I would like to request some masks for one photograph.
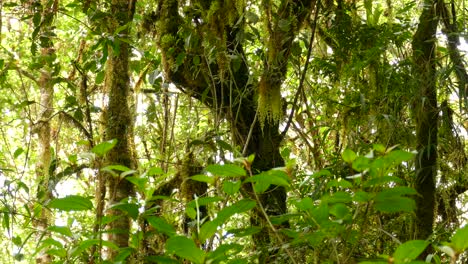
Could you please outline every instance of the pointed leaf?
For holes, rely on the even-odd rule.
[[[397,250],[395,251],[394,256],[395,263],[406,263],[416,259],[426,248],[430,243],[428,241],[422,240],[412,240],[404,243],[398,246]]]
[[[57,198],[50,201],[48,205],[49,208],[57,209],[63,211],[78,211],[89,210],[93,208],[93,205],[89,198],[81,197],[83,196],[74,195],[70,195],[63,198]]]
[[[212,164],[214,165],[209,165],[204,169],[208,172],[216,176],[225,177],[239,177],[246,176],[246,172],[243,168],[233,164],[226,164],[222,165],[216,164]]]
[[[169,238],[166,242],[165,248],[169,254],[174,254],[180,257],[193,262],[196,264],[200,264],[204,263],[205,257],[205,252],[200,249],[195,245],[194,241],[186,237],[182,236],[176,236]]]
[[[451,244],[456,251],[460,253],[464,251],[468,248],[468,225],[465,225],[464,227],[457,230],[456,231],[452,238],[452,240]]]
[[[102,142],[92,148],[92,152],[99,156],[103,156],[108,152],[117,144],[117,140],[116,139],[112,139],[114,140],[106,141]]]

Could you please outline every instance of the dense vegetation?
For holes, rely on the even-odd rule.
[[[384,1],[380,0],[190,0],[84,0],[6,0],[0,2],[0,101],[1,105],[0,134],[1,263],[398,263],[467,263],[468,231],[466,220],[468,181],[467,133],[468,129],[468,75],[466,68],[467,8],[463,0]]]

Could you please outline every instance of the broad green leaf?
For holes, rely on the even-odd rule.
[[[324,195],[322,199],[327,202],[330,203],[348,203],[352,201],[352,198],[350,193],[342,191],[338,191],[330,195]]]
[[[50,201],[48,205],[49,208],[57,209],[63,211],[78,211],[89,210],[93,208],[93,205],[89,198],[81,197],[83,196],[74,195],[70,195],[63,198],[56,198]]]
[[[113,170],[123,172],[130,171],[131,169],[123,165],[108,165],[110,166],[106,166],[101,169],[105,171],[109,171]]]
[[[161,168],[155,167],[153,167],[149,169],[146,174],[148,176],[160,175],[164,174],[164,172]]]
[[[395,164],[400,164],[405,161],[408,161],[413,159],[415,155],[413,153],[402,150],[394,150],[387,154],[387,157]]]
[[[259,233],[262,229],[261,227],[255,226],[251,226],[251,227],[236,229],[231,229],[227,231],[228,233],[233,234],[235,237],[239,237],[250,236],[254,234]]]
[[[314,203],[310,197],[306,197],[296,202],[296,206],[299,210],[303,211],[307,211],[311,210],[315,207]]]
[[[147,218],[148,223],[154,228],[158,231],[170,237],[175,235],[176,233],[176,231],[174,227],[168,223],[163,219],[158,217],[152,216],[151,216]]]
[[[355,152],[349,149],[345,149],[342,154],[342,157],[344,161],[348,163],[352,163],[356,158],[357,156]]]
[[[117,140],[116,139],[112,139],[114,140],[106,141],[102,142],[92,148],[92,152],[99,156],[103,156],[111,150],[117,144]]]
[[[60,258],[65,258],[67,255],[67,251],[64,249],[50,249],[46,251],[46,253],[52,256],[56,256]]]
[[[371,199],[371,195],[368,193],[364,191],[358,191],[354,194],[353,201],[358,202],[367,202]]]
[[[143,192],[145,191],[145,187],[148,181],[148,178],[137,177],[129,176],[131,177],[126,177],[125,179],[135,185],[139,191]]]
[[[413,199],[406,197],[398,196],[382,197],[378,194],[377,193],[377,195],[375,199],[375,203],[374,205],[376,210],[387,213],[406,212],[411,212],[415,210],[416,206],[415,202]]]
[[[65,226],[51,226],[47,228],[48,231],[55,232],[64,235],[64,236],[73,237],[73,235],[69,227]]]
[[[255,207],[257,203],[253,200],[247,199],[243,199],[230,206],[224,208],[220,211],[219,211],[217,216],[216,219],[224,223],[227,220],[232,216],[237,213],[242,213],[247,211]]]
[[[463,252],[464,251],[468,248],[468,225],[465,225],[463,228],[457,229],[455,233],[452,238],[451,243],[452,247],[459,253]]]
[[[182,236],[175,236],[170,238],[166,241],[165,248],[169,254],[174,254],[180,257],[193,262],[196,264],[200,264],[204,263],[205,259],[205,252],[200,249],[195,245],[194,241],[186,237]]]
[[[360,156],[358,156],[352,163],[352,167],[355,171],[362,172],[368,169],[369,169],[370,165],[370,159],[366,157]]]
[[[224,244],[218,247],[207,256],[207,262],[210,263],[222,263],[222,262],[227,260],[231,256],[235,256],[243,250],[243,246],[238,244]]]
[[[198,201],[193,200],[188,203],[187,202],[187,207],[191,207],[195,208],[198,204],[198,206],[203,206],[207,205],[211,203],[220,202],[218,201],[223,201],[224,199],[218,196],[213,196],[215,197],[200,197],[196,200]]]
[[[180,264],[180,262],[174,259],[170,258],[166,256],[149,256],[145,257],[145,263],[150,263],[167,264]]]
[[[226,164],[222,165],[216,164],[212,164],[214,165],[209,165],[204,169],[208,172],[214,175],[214,176],[227,177],[239,177],[246,176],[246,172],[243,168],[233,164]]]
[[[393,176],[383,176],[381,177],[375,177],[363,183],[363,187],[364,187],[383,186],[388,183],[392,183],[403,184],[404,182],[403,180],[397,177]]]
[[[203,182],[207,183],[211,185],[214,185],[215,180],[214,177],[206,175],[198,174],[200,175],[195,175],[191,177],[190,178],[195,181]]]
[[[380,144],[373,144],[373,149],[378,152],[382,154],[385,153],[386,149],[386,147],[384,145]]]
[[[426,248],[430,243],[428,241],[422,240],[411,240],[399,245],[394,254],[394,260],[396,264],[403,263],[407,263],[411,261],[416,259]]]
[[[119,248],[118,246],[113,243],[109,241],[98,239],[88,239],[90,240],[85,240],[80,242],[77,247],[73,248],[71,251],[71,256],[77,256],[81,255],[82,252],[91,247],[96,245],[96,246],[101,244],[104,246],[109,248],[113,250],[118,250]]]
[[[352,188],[353,186],[349,181],[342,179],[335,179],[333,180],[332,180],[327,183],[327,187],[328,189],[332,187],[347,188]]]
[[[208,239],[215,234],[218,228],[218,226],[222,224],[221,221],[216,221],[216,218],[215,220],[206,222],[201,226],[199,234],[199,239],[202,241],[204,241]]]
[[[135,220],[138,218],[139,212],[139,207],[137,204],[131,203],[118,203],[109,207],[109,209],[118,210],[123,211],[121,212],[126,212],[131,218]]]
[[[350,213],[349,209],[345,204],[341,203],[338,203],[330,207],[330,214],[333,215],[339,219],[343,219]]]
[[[234,182],[226,180],[226,181],[223,182],[223,190],[226,194],[231,195],[232,195],[236,194],[239,190],[241,186],[241,181],[234,181]]]
[[[222,225],[232,216],[237,213],[242,213],[251,209],[256,206],[256,202],[252,200],[248,199],[243,199],[234,204],[230,206],[226,207],[219,211],[217,217],[211,221],[207,222],[201,227],[199,236],[202,241],[207,239],[216,233],[218,227]]]

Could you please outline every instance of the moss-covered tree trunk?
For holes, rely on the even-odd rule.
[[[418,27],[412,42],[414,66],[415,89],[414,106],[414,117],[416,126],[417,148],[418,153],[415,162],[416,176],[414,184],[415,188],[420,195],[416,197],[417,210],[416,208],[415,231],[414,238],[419,239],[427,239],[432,235],[435,213],[435,200],[437,165],[438,109],[437,102],[435,45],[436,37],[436,32],[438,24],[438,18],[435,11],[436,0],[426,0],[420,18]]]
[[[54,172],[52,161],[53,155],[51,148],[52,135],[51,122],[53,111],[54,83],[53,75],[55,71],[55,51],[52,39],[45,37],[39,41],[40,49],[39,61],[43,62],[38,82],[40,90],[40,102],[38,119],[35,130],[38,136],[38,159],[36,163],[36,174],[39,181],[37,192],[37,206],[41,207],[40,214],[35,222],[35,226],[40,233],[38,235],[39,241],[44,238],[47,238],[46,230],[53,221],[51,212],[42,206],[53,198],[52,192],[54,185],[52,177]],[[39,25],[40,35],[47,36],[53,36],[53,21],[58,8],[58,1],[42,1],[39,7],[36,11],[41,13],[41,24]],[[41,250],[36,258],[36,263],[52,263],[52,256]]]
[[[314,1],[290,1],[254,3],[249,4],[261,9],[261,20],[264,30],[262,56],[260,63],[263,67],[252,70],[244,50],[248,43],[245,36],[248,26],[246,18],[247,14],[245,2],[239,1],[192,1],[191,5],[183,7],[185,1],[171,0],[160,0],[156,14],[155,29],[158,44],[162,52],[164,71],[167,79],[175,84],[183,91],[206,104],[218,115],[225,118],[230,123],[234,142],[241,149],[245,149],[245,155],[256,154],[252,169],[256,173],[285,165],[278,149],[282,139],[279,132],[279,123],[283,115],[282,100],[280,90],[286,75],[294,39],[304,21],[310,16]],[[254,237],[254,242],[260,251],[264,252],[260,258],[260,262],[268,262],[267,249],[277,244],[276,238],[270,230],[264,215],[258,207],[251,219],[251,223],[265,229]],[[286,189],[275,186],[267,192],[259,195],[259,200],[269,217],[286,213]],[[255,20],[255,15],[249,13],[251,20]],[[180,10],[184,10],[184,16],[179,15]]]
[[[107,155],[105,159],[105,165],[123,165],[129,168],[135,168],[136,164],[133,154],[133,121],[132,114],[129,104],[130,93],[129,74],[129,58],[131,51],[129,43],[130,26],[118,33],[118,36],[114,36],[112,48],[110,47],[109,53],[106,65],[105,91],[109,99],[107,108],[104,112],[104,131],[106,140],[117,140],[117,144]],[[125,25],[129,25],[133,18],[135,6],[135,1],[119,0],[112,0],[110,8],[111,19],[108,22],[109,34],[113,35],[116,29]],[[130,224],[130,220],[126,214],[119,210],[107,210],[110,215],[119,217],[108,225],[109,240],[120,247],[128,247]],[[131,183],[123,178],[108,175],[106,176],[107,188],[107,198],[108,208],[134,195],[133,187]],[[111,259],[115,254],[117,252],[111,252]]]

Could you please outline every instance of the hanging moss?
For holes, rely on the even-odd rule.
[[[277,124],[282,116],[282,98],[281,96],[280,85],[276,85],[270,81],[264,76],[261,80],[259,84],[258,91],[258,117],[262,128],[264,127],[265,121],[270,123]]]

